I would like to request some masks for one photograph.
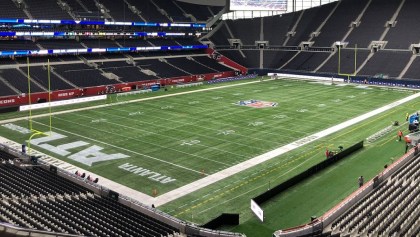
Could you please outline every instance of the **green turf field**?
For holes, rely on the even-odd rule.
[[[414,92],[362,87],[334,85],[294,80],[258,81],[239,82],[183,89],[172,89],[168,92],[124,97],[125,101],[208,88],[212,90],[122,104],[53,116],[53,130],[61,138],[47,142],[52,147],[68,144],[76,145],[65,152],[34,144],[33,148],[147,194],[151,196],[151,190],[156,189],[160,195],[227,168],[375,109],[412,94]],[[329,208],[354,190],[357,177],[362,173],[369,179],[380,171],[384,164],[402,155],[401,144],[395,142],[395,132],[367,147],[351,159],[300,186],[294,188],[286,194],[264,205],[267,217],[266,223],[260,224],[249,209],[249,199],[325,158],[324,148],[335,149],[340,145],[347,147],[390,125],[391,121],[402,120],[406,112],[414,112],[417,100],[386,112],[368,120],[237,174],[164,205],[161,209],[179,218],[199,223],[203,223],[223,212],[241,213],[241,226],[226,229],[245,233],[249,236],[270,236],[274,230],[304,223],[313,215],[320,215]],[[100,152],[107,154],[120,154],[120,159],[92,162],[91,157],[80,158],[86,149],[96,150],[92,146],[103,148]],[[30,137],[0,125],[0,135],[21,143]],[[277,103],[266,108],[256,108],[238,105],[238,101],[255,100]],[[34,127],[38,130],[48,130],[48,117],[34,119]],[[138,175],[126,169],[134,166],[146,175]],[[27,127],[27,120],[20,120],[11,123],[23,127]],[[19,117],[19,113],[0,117]],[[384,152],[383,146],[391,147]]]

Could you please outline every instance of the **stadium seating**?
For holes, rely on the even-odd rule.
[[[340,58],[340,73],[353,74],[355,70],[355,65],[354,67],[355,61],[355,51],[351,49],[343,49],[339,51],[341,55]],[[338,62],[339,54],[337,51],[317,72],[338,73]],[[370,52],[370,50],[360,50],[360,49],[356,51],[357,57],[357,66],[364,62],[365,58],[366,59]],[[371,75],[369,74],[364,74],[367,75]]]
[[[235,62],[239,63],[239,64],[249,68],[254,68],[259,66],[253,65],[251,65],[249,61],[241,54],[239,50],[219,50],[218,52],[225,56],[226,57],[230,58],[235,59]]]
[[[141,16],[149,22],[170,22],[169,18],[161,13],[155,5],[149,0],[140,1],[134,0],[127,0],[127,1],[130,5],[134,6],[141,12]]]
[[[213,33],[209,40],[215,44],[219,46],[228,46],[230,45],[228,39],[232,39],[234,37],[232,36],[231,36],[224,21],[222,22],[220,22],[221,26],[217,26],[219,27],[216,32]]]
[[[20,8],[11,0],[4,0],[0,2],[0,15],[5,18],[27,18],[26,14],[23,12],[22,7],[24,6],[20,6]]]
[[[259,55],[260,51],[258,50],[240,50],[242,51],[236,50],[223,50],[225,51],[220,51],[221,54],[229,58],[234,58],[236,62],[237,62],[242,65],[249,68],[259,68]]]
[[[80,57],[85,59],[88,60],[100,60],[109,59],[105,56],[109,56],[104,54],[84,54],[86,55],[81,55]],[[123,55],[119,54],[117,54],[121,57],[123,57]]]
[[[45,88],[49,88],[48,81],[48,73],[46,67],[31,67],[30,69],[31,79],[35,80]],[[51,90],[53,90],[74,89],[74,87],[66,82],[64,81],[53,73],[50,73],[50,78]]]
[[[165,39],[157,38],[155,39],[150,39],[149,42],[153,44],[155,46],[170,46],[179,45],[172,39]]]
[[[259,40],[260,38],[261,20],[261,18],[250,18],[252,19],[236,20],[233,21],[231,20],[226,21],[226,23],[229,27],[231,30],[234,37],[235,38],[241,39],[243,45],[255,45],[255,41]]]
[[[361,13],[367,2],[363,0],[353,0],[351,1],[340,1],[336,4],[339,4],[337,8],[334,12],[330,18],[322,28],[320,33],[317,37],[313,39],[315,42],[314,46],[329,47],[336,41],[342,41],[344,36],[349,29],[352,21],[356,20],[357,16]]]
[[[105,71],[105,72],[112,73],[118,76],[120,81],[127,82],[133,82],[145,80],[150,80],[157,79],[157,77],[153,76],[147,75],[141,72],[139,67],[132,65],[130,65],[125,62],[104,62],[99,64],[101,69]]]
[[[297,52],[295,51],[265,51],[264,54],[264,67],[280,68],[282,66],[290,60]]]
[[[0,43],[0,48],[3,50],[22,50],[26,49],[33,50],[38,50],[39,48],[34,42],[27,40],[1,40]]]
[[[318,28],[326,18],[335,6],[337,4],[334,2],[329,4],[323,5],[318,7],[305,10],[302,17],[299,22],[295,30],[295,34],[289,39],[286,45],[291,46],[297,46],[303,41],[308,41],[311,35],[311,33],[316,32]],[[270,34],[269,30],[265,30],[265,35]],[[283,35],[288,32],[281,31]],[[275,37],[275,34],[268,36]],[[294,14],[301,14],[298,12]],[[264,29],[270,29],[269,27]],[[292,17],[288,17],[289,19]],[[295,24],[295,22],[292,23]],[[288,22],[283,22],[286,23]]]
[[[158,59],[150,60],[152,59],[148,59],[144,60],[140,60],[136,61],[137,65],[143,69],[147,69],[152,71],[156,73],[158,77],[165,78],[178,77],[187,75],[186,74],[186,72],[182,71],[181,70],[170,65],[165,62],[159,61]]]
[[[316,70],[314,69],[317,69],[321,62],[325,61],[330,54],[327,52],[324,53],[320,52],[308,52],[302,51],[287,64],[282,68],[285,69],[297,71],[302,71],[311,72]]]
[[[116,82],[109,79],[103,76],[99,70],[90,67],[84,64],[71,64],[67,65],[53,65],[54,70],[62,76],[68,81],[80,87],[89,87],[102,85],[106,85],[115,84]]]
[[[0,72],[0,76],[5,79],[8,83],[14,87],[22,93],[28,93],[28,79],[25,75],[23,71],[20,71],[16,69],[2,69]],[[31,81],[31,92],[37,92],[46,91],[40,87],[38,83],[37,85],[35,81]]]
[[[63,1],[70,7],[72,13],[76,15],[75,16],[81,19],[85,18],[86,17],[92,17],[90,16],[95,15],[97,16],[99,12],[98,13],[98,9],[92,9],[90,10],[85,7],[87,6],[82,6],[79,1],[75,0],[67,0]],[[85,2],[87,2],[86,0]],[[95,19],[94,17],[93,19]]]
[[[72,19],[72,18],[66,11],[61,8],[56,0],[29,0],[24,2],[28,5],[28,10],[34,19]]]
[[[98,2],[103,5],[106,9],[110,11],[109,13],[115,21],[133,21],[138,22],[143,20],[139,17],[139,16],[135,14],[129,9],[127,4],[123,1],[107,0],[99,0]]]
[[[158,7],[166,11],[166,12],[174,22],[192,22],[190,21],[192,20],[187,17],[185,17],[183,11],[176,5],[178,4],[173,2],[175,1],[159,0],[153,0]]]
[[[118,39],[117,42],[124,47],[131,47],[135,46],[140,47],[149,47],[153,46],[149,43],[149,41],[141,39]]]
[[[206,66],[198,63],[194,60],[190,60],[186,58],[168,58],[167,60],[170,64],[175,66],[179,68],[181,68],[191,74],[196,75],[204,74],[209,73],[213,73],[218,72]]]
[[[371,192],[353,206],[346,212],[334,221],[331,226],[331,235],[341,235],[360,236],[365,235],[369,236],[375,233],[379,236],[417,236],[420,232],[419,226],[420,214],[420,186],[418,186],[420,175],[420,157],[417,156],[407,163],[393,174],[389,179],[383,182]]]
[[[211,57],[205,56],[196,56],[198,57],[193,57],[194,60],[202,64],[203,65],[205,65],[216,71],[221,72],[227,71],[231,71],[232,69],[225,66],[216,62],[215,60],[210,58]]]
[[[97,20],[104,19],[103,13],[98,9],[94,0],[86,0],[82,1],[74,0],[61,0],[64,2],[70,7],[72,13],[74,14],[76,18],[81,19],[86,19]]]
[[[264,17],[262,21],[264,34],[263,40],[269,41],[269,45],[264,50],[264,68],[278,68],[284,66],[283,70],[294,71],[303,71],[338,74],[338,52],[328,54],[336,49],[334,43],[342,40],[346,43],[341,52],[341,73],[354,73],[354,48],[357,47],[357,64],[358,74],[369,77],[379,75],[391,78],[396,78],[403,74],[402,78],[419,79],[416,58],[412,65],[408,65],[411,56],[410,45],[419,43],[418,39],[420,34],[417,29],[415,21],[418,17],[413,9],[419,6],[418,0],[405,1],[398,13],[398,8],[401,4],[401,0],[393,0],[385,2],[378,0],[372,0],[369,5],[364,1],[342,0],[299,12],[289,13],[279,16]],[[228,20],[220,22],[209,38],[216,46],[216,50],[228,57],[249,68],[259,68],[260,64],[258,54],[247,49],[256,49],[255,41],[260,40],[261,18],[254,19]],[[289,63],[285,65],[294,55],[287,53],[289,46],[298,46],[305,41],[309,41],[309,47],[295,49],[303,51],[295,56]],[[239,38],[245,46],[239,51],[225,49],[233,49],[228,40],[232,38]],[[381,36],[385,37],[386,44],[375,48],[376,53],[370,58],[369,54],[372,49],[372,42],[380,40]],[[397,13],[395,28],[390,26],[388,34],[386,23]],[[317,35],[310,35],[316,31]],[[403,73],[407,66],[407,73]],[[359,22],[354,22],[360,17]]]
[[[194,38],[177,38],[175,39],[176,43],[177,43],[184,46],[193,45],[198,45],[202,44],[200,43]]]
[[[416,57],[411,66],[406,73],[405,72],[404,78],[413,79],[418,79],[420,74],[420,58],[418,57]]]
[[[65,39],[46,39],[37,41],[44,49],[82,49],[84,48],[80,43],[75,40]]]
[[[15,64],[16,62],[11,58],[0,58],[0,65],[6,65]]]
[[[385,76],[394,78],[398,77],[408,62],[411,56],[412,56],[412,52],[403,51],[399,51],[395,52],[382,50],[377,52],[363,68],[359,73],[361,75],[371,75],[376,76],[374,75],[380,74]]]
[[[0,96],[14,95],[17,94],[14,90],[12,90],[0,77]]]
[[[105,39],[82,39],[81,42],[89,48],[106,48],[119,47],[113,40]]]
[[[13,160],[16,158],[11,154],[9,154],[9,153],[2,150],[0,150],[0,158],[2,163],[6,162],[7,161]]]
[[[29,61],[31,65],[35,63],[41,63],[42,65],[46,65],[48,60],[51,62],[55,62],[74,61],[79,61],[80,63],[80,58],[76,57],[78,56],[70,55],[62,55],[64,56],[60,56],[44,57],[31,57],[30,56]],[[17,57],[19,58],[15,58],[15,62],[19,63],[20,64],[27,64],[27,57]]]
[[[406,0],[396,20],[396,26],[391,28],[385,39],[388,43],[386,47],[388,49],[409,49],[410,45],[419,43],[420,28],[416,27],[412,27],[418,24],[419,17],[416,10],[419,6],[419,2],[415,0]]]
[[[91,191],[41,167],[19,168],[13,164],[13,157],[4,152],[0,152],[1,161],[0,166],[0,195],[2,199],[0,206],[0,220],[21,227],[59,233],[64,233],[89,236],[167,236],[179,231],[178,229],[152,218],[110,199],[96,195]]]
[[[212,13],[210,10],[209,6],[200,5],[196,4],[179,1],[178,0],[177,5],[183,10],[188,14],[189,14],[193,15],[196,19],[197,21],[201,21],[205,22],[206,21],[210,18],[213,17],[213,14],[217,14],[221,9],[217,9],[216,12]]]
[[[296,21],[296,17],[300,14],[298,13],[290,13],[292,14],[287,14],[283,16],[276,16],[264,18],[263,22],[264,24],[264,40],[269,41],[269,45],[272,46],[282,46],[286,38],[287,32],[288,32],[290,27],[292,27],[292,21]],[[261,26],[256,26],[258,31],[258,29]]]
[[[385,27],[386,22],[391,19],[392,16],[396,10],[401,1],[399,0],[388,0],[390,1],[373,0],[367,9],[365,13],[361,19],[360,25],[354,28],[352,32],[346,40],[352,46],[356,45],[360,48],[367,48],[371,42],[375,40],[379,40],[382,34],[386,28]],[[379,7],[381,9],[379,13],[378,11]]]

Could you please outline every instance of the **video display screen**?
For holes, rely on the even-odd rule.
[[[230,10],[241,10],[258,11],[262,10],[271,11],[286,11],[287,9],[287,0],[230,0]]]

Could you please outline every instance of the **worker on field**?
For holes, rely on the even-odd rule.
[[[363,186],[364,182],[364,180],[363,176],[360,176],[358,179],[359,188]]]
[[[406,113],[406,121],[408,121],[409,117],[409,113]]]
[[[401,141],[403,134],[403,133],[400,129],[397,133],[397,136],[398,140],[396,141]]]

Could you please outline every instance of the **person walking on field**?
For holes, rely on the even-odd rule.
[[[401,141],[403,134],[403,133],[400,129],[397,133],[398,139],[397,141]]]

